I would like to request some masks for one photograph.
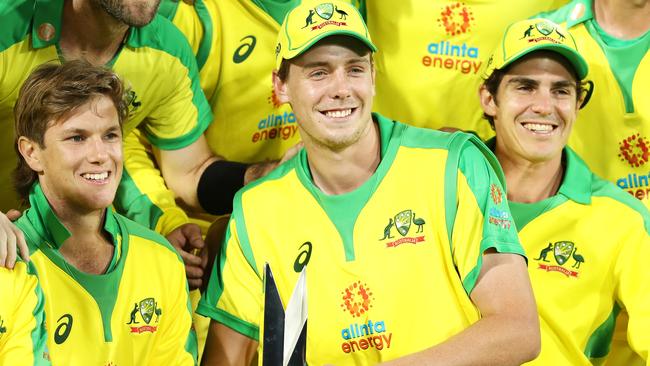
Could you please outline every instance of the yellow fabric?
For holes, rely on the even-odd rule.
[[[478,151],[469,149],[462,154],[461,165],[465,167],[458,174],[458,210],[454,226],[453,253],[448,239],[445,218],[444,178],[447,155],[443,134],[429,136],[433,131],[412,130],[396,123],[390,142],[375,175],[356,192],[368,192],[367,201],[357,201],[354,195],[326,196],[311,184],[303,164],[304,152],[252,187],[247,187],[238,195],[221,256],[215,266],[208,289],[199,306],[198,312],[214,319],[253,339],[259,339],[263,331],[263,276],[265,263],[270,264],[283,304],[287,304],[299,274],[294,267],[298,261],[306,262],[307,309],[307,360],[308,364],[365,365],[390,360],[430,347],[456,334],[478,320],[480,315],[467,294],[475,286],[470,274],[480,271],[481,253],[490,246],[501,252],[521,253],[513,225],[506,228],[491,223],[488,211],[497,207],[507,213],[507,203],[496,204],[490,194],[491,189],[500,185]],[[360,212],[339,224],[335,215],[346,215],[357,206]],[[442,141],[439,147],[418,145],[423,141],[435,141]],[[272,218],[282,217],[286,225],[278,225]],[[425,136],[421,141],[408,142],[415,136]],[[308,259],[303,251],[311,247]]]
[[[38,280],[36,276],[28,273],[26,263],[19,260],[12,271],[0,266],[0,293],[2,297],[0,304],[0,365],[49,365],[45,352],[46,331],[43,315],[42,293],[38,285]]]
[[[591,361],[585,355],[588,349],[588,341],[611,314],[616,304],[626,309],[631,317],[627,336],[634,350],[647,359],[650,340],[650,273],[640,259],[650,255],[650,238],[645,230],[643,217],[628,205],[610,196],[594,196],[590,205],[568,201],[546,212],[529,223],[519,232],[522,243],[530,259],[529,272],[537,301],[541,324],[542,346],[540,356],[530,365],[590,365]],[[610,326],[601,336],[614,331]],[[563,255],[559,245],[564,245],[565,250]],[[614,192],[622,197],[623,192]]]
[[[506,26],[514,21],[524,19],[540,11],[551,9],[563,4],[566,0],[519,1],[503,0],[429,1],[419,0],[409,0],[396,3],[388,1],[366,1],[369,30],[378,49],[375,58],[377,73],[377,94],[375,99],[374,110],[391,117],[417,126],[437,129],[446,126],[475,131],[484,139],[494,135],[487,121],[483,120],[477,93],[481,80],[480,76],[481,70],[503,33]]]

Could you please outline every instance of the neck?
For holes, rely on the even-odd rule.
[[[325,193],[333,195],[351,192],[367,181],[375,171],[380,162],[380,143],[379,128],[377,123],[370,123],[368,128],[357,142],[343,149],[335,151],[324,146],[305,141],[309,165],[315,185]]]
[[[495,153],[503,169],[505,175],[507,186],[507,196],[509,201],[521,203],[535,203],[555,195],[559,189],[561,184],[564,172],[564,168],[562,165],[561,153],[557,158],[543,162],[531,162],[523,159],[513,158],[498,149]]]
[[[603,30],[614,37],[621,39],[633,39],[641,36],[650,30],[650,0],[594,0],[593,5],[594,16],[596,21]]]
[[[119,49],[129,28],[127,25],[117,20],[107,13],[98,5],[91,1],[85,0],[68,0],[64,3],[60,44],[64,58],[69,60],[82,58],[95,65],[104,65],[112,59]]]

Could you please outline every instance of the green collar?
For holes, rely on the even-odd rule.
[[[565,170],[563,179],[560,187],[557,193],[566,197],[571,200],[581,204],[589,204],[591,201],[591,188],[592,174],[586,164],[572,149],[567,146],[563,150],[563,159],[565,163]],[[496,136],[485,143],[493,151],[495,150],[496,140]]]
[[[31,32],[32,36],[32,44],[34,48],[42,48],[58,44],[62,26],[62,22],[63,0],[36,0]],[[128,30],[125,42],[128,46],[135,48],[142,46],[141,28],[133,27]],[[144,27],[143,28],[150,26],[154,21]]]
[[[65,226],[60,221],[52,209],[43,192],[39,183],[35,183],[30,193],[29,198],[31,208],[27,210],[26,215],[32,225],[47,241],[47,243],[36,243],[38,246],[47,244],[52,249],[58,250],[61,246],[71,235]],[[112,243],[117,246],[117,239],[120,232],[118,223],[111,209],[106,209],[104,226],[104,230],[111,235]]]
[[[594,18],[593,11],[592,0],[574,0],[572,4],[573,6],[571,10],[567,19],[567,28],[571,28],[576,25],[587,21]]]

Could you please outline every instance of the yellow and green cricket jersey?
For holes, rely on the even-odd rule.
[[[43,293],[36,276],[33,264],[24,262],[19,260],[12,271],[0,266],[0,365],[50,365],[46,352],[46,336]]]
[[[589,73],[586,79],[594,81],[595,89],[590,101],[579,113],[569,144],[586,162],[594,172],[615,184],[650,207],[650,103],[646,102],[650,90],[650,32],[636,39],[630,40],[618,40],[602,30],[595,20],[591,0],[575,0],[554,12],[544,13],[539,15],[563,24],[571,32],[581,53],[589,64]]]
[[[460,1],[438,0],[410,0],[397,3],[389,1],[366,1],[368,27],[373,40],[379,50],[375,56],[377,93],[374,106],[378,112],[417,126],[436,129],[445,126],[475,131],[483,138],[494,135],[489,124],[482,119],[482,110],[478,101],[478,88],[481,82],[481,69],[491,54],[507,25],[541,11],[552,9],[567,2],[564,0],[511,1],[507,0],[470,0]]]
[[[211,120],[211,111],[199,84],[198,69],[191,49],[182,34],[168,21],[157,15],[150,24],[140,28],[130,28],[121,48],[115,56],[106,66],[111,67],[132,90],[129,94],[130,116],[124,126],[125,135],[137,126],[155,146],[161,149],[177,149],[190,145],[204,132]],[[0,125],[5,133],[0,138],[1,176],[8,177],[15,164],[13,142],[13,107],[22,83],[36,66],[49,62],[59,63],[63,61],[59,47],[59,40],[61,29],[63,0],[17,0],[0,4],[0,19],[4,30],[0,39]],[[17,207],[17,200],[11,189],[10,179],[3,178],[0,182],[0,210]],[[116,207],[135,217],[129,210],[135,210],[143,205],[138,201],[128,201],[139,195],[133,192],[124,199],[119,192]],[[138,221],[149,225],[146,218]],[[119,190],[128,188],[124,183]]]
[[[190,306],[183,262],[175,251],[163,237],[107,209],[103,229],[115,245],[114,256],[105,274],[93,275],[81,272],[67,262],[58,250],[70,234],[53,212],[39,185],[35,184],[30,197],[31,208],[15,223],[24,233],[31,252],[31,260],[34,265],[43,291],[46,322],[48,331],[47,345],[52,363],[56,365],[196,365],[196,338],[192,327]]]
[[[381,134],[381,162],[372,177],[356,190],[342,195],[325,195],[313,184],[305,150],[264,178],[244,188],[236,195],[233,212],[220,257],[216,261],[210,282],[197,311],[255,340],[260,340],[264,309],[263,276],[265,262],[270,266],[283,303],[287,304],[302,267],[306,268],[307,308],[307,360],[308,364],[365,365],[393,359],[428,348],[462,331],[480,318],[479,312],[469,297],[481,268],[482,254],[489,247],[501,252],[523,254],[508,209],[496,160],[476,138],[460,133],[455,135],[411,127],[374,115]]]
[[[647,361],[650,344],[650,273],[642,258],[650,258],[650,215],[643,205],[610,183],[594,175],[580,158],[567,147],[564,153],[566,168],[563,181],[557,195],[536,203],[528,204],[510,202],[510,208],[523,246],[529,258],[529,272],[540,317],[542,346],[540,355],[530,365],[588,365],[605,361],[609,355],[615,328],[616,317],[621,310],[626,310],[629,315],[627,338],[633,350]]]

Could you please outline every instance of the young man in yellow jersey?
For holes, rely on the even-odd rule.
[[[274,84],[279,101],[291,103],[305,148],[273,172],[237,193],[224,244],[198,312],[213,319],[203,358],[204,365],[235,364],[248,365],[258,352],[260,365],[266,363],[265,318],[265,264],[272,270],[282,304],[287,304],[301,272],[305,272],[306,358],[307,364],[426,364],[519,364],[535,357],[539,338],[535,307],[513,223],[489,213],[493,210],[508,212],[496,162],[485,146],[468,134],[453,135],[410,127],[371,113],[374,93],[374,68],[371,55],[375,50],[358,10],[343,2],[310,0],[293,9],[285,18],[277,38]],[[285,224],[277,225],[275,218],[282,217]]]
[[[126,92],[116,74],[104,68],[92,66],[83,61],[71,61],[61,64],[40,65],[26,80],[19,93],[15,109],[16,148],[20,155],[14,177],[16,191],[30,202],[30,208],[15,222],[24,234],[31,253],[31,260],[43,291],[45,315],[48,332],[47,346],[52,364],[73,365],[138,365],[151,364],[194,365],[196,361],[196,339],[191,326],[191,313],[183,263],[173,248],[163,237],[116,213],[110,208],[122,175],[122,125],[128,114]]]
[[[588,71],[587,61],[578,53],[577,44],[571,33],[547,19],[531,19],[512,24],[505,33],[484,71],[485,82],[480,89],[481,104],[486,116],[496,131],[496,138],[488,142],[504,170],[508,189],[507,198],[523,246],[529,258],[528,268],[540,317],[542,345],[540,356],[531,364],[546,365],[586,365],[607,359],[618,312],[625,309],[629,315],[627,338],[633,350],[647,361],[650,341],[650,272],[642,259],[650,257],[650,215],[642,204],[612,184],[596,176],[567,144],[576,118],[587,92],[584,81]]]

